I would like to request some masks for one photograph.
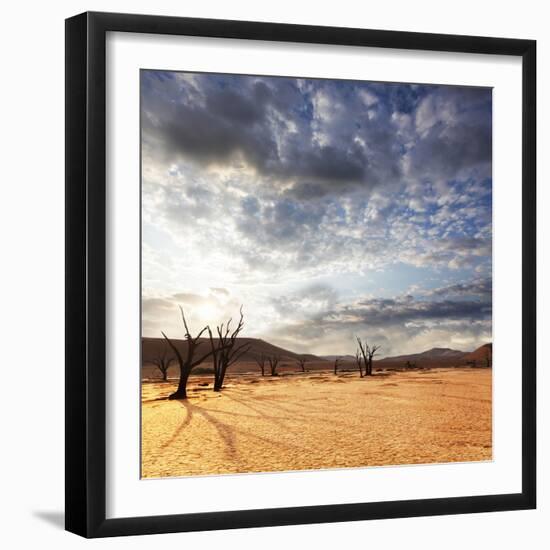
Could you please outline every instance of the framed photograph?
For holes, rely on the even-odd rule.
[[[66,20],[66,529],[79,535],[97,537],[527,509],[536,504],[535,389],[535,185],[536,43],[528,40],[87,12]]]

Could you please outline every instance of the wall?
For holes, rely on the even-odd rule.
[[[9,548],[30,547],[33,543],[62,548],[82,548],[85,544],[113,548],[152,548],[164,544],[208,548],[295,548],[302,545],[330,548],[335,546],[434,549],[483,548],[546,547],[550,524],[548,474],[539,467],[539,509],[535,511],[308,526],[211,533],[168,535],[87,542],[62,531],[63,489],[63,284],[63,216],[64,18],[87,9],[111,11],[364,27],[388,29],[533,38],[539,40],[539,308],[539,343],[547,330],[547,318],[542,319],[542,308],[549,308],[548,292],[540,283],[549,265],[548,249],[544,256],[542,244],[550,232],[548,217],[542,219],[550,200],[548,190],[543,187],[550,175],[543,152],[549,150],[549,109],[545,99],[550,96],[550,45],[543,3],[534,1],[493,3],[465,0],[457,4],[432,1],[367,3],[341,0],[337,3],[278,1],[273,3],[205,0],[194,3],[158,0],[154,2],[113,0],[88,2],[63,0],[55,3],[33,2],[7,3],[3,8],[2,48],[1,123],[2,154],[0,197],[0,221],[2,227],[0,303],[3,383],[1,389],[0,515],[2,522],[1,538]],[[550,378],[543,368],[549,355],[539,344],[539,428],[550,421],[548,401],[541,400]],[[539,465],[547,464],[550,457],[548,431],[539,430]]]

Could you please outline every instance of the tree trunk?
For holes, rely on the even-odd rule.
[[[225,376],[225,372],[222,371],[221,370],[215,378],[214,384],[213,391],[218,392],[220,392],[222,388]]]
[[[186,388],[190,372],[185,372],[187,373],[182,372],[180,378],[179,382],[178,387],[175,393],[171,394],[168,399],[173,400],[182,400],[187,399]]]
[[[219,392],[222,390],[225,378],[229,365],[230,364],[222,364],[219,368],[217,375],[215,375],[214,387],[214,391]]]

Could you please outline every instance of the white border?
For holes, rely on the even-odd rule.
[[[511,493],[521,492],[521,261],[521,122],[521,60],[515,57],[413,52],[381,49],[149,35],[109,32],[107,36],[107,277],[107,518],[243,509]],[[139,250],[140,219],[139,156],[139,68],[275,75],[284,75],[371,80],[493,86],[494,156],[494,359],[494,461],[476,463],[217,476],[155,480],[139,480],[139,373],[140,307]]]

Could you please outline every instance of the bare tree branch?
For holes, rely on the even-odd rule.
[[[280,361],[280,356],[278,355],[268,356],[268,360],[270,367],[271,376],[278,376],[278,374],[276,370]]]
[[[223,323],[217,327],[218,342],[215,346],[210,329],[209,332],[211,347],[211,352],[214,358],[214,372],[215,376],[214,387],[214,391],[221,391],[225,378],[227,370],[231,365],[235,363],[250,350],[250,344],[246,343],[237,346],[237,340],[240,333],[244,327],[244,320],[243,307],[242,304],[239,311],[240,315],[239,321],[235,328],[231,330],[232,319],[230,318],[225,327]]]
[[[202,355],[199,359],[195,359],[197,347],[203,343],[199,340],[205,331],[209,330],[208,326],[204,327],[195,337],[192,336],[183,310],[180,305],[180,312],[185,331],[185,338],[187,342],[187,351],[185,360],[173,341],[163,332],[161,333],[175,354],[180,368],[180,376],[177,390],[169,396],[169,399],[187,399],[186,387],[189,377],[193,368],[204,361],[207,357],[211,355],[212,351]]]
[[[257,363],[261,370],[261,375],[265,377],[265,366],[267,361],[267,357],[262,353],[260,356],[255,359]]]
[[[307,360],[305,357],[301,356],[299,356],[296,360],[301,370],[301,372],[305,373],[306,372],[305,367]]]
[[[168,356],[168,351],[165,345],[161,345],[156,351],[156,355],[148,360],[153,364],[161,373],[163,381],[167,382],[168,370],[170,366],[176,359],[172,356]]]
[[[356,336],[356,339],[360,349],[361,354],[363,358],[365,366],[365,375],[372,375],[372,370],[373,358],[378,350],[382,347],[381,346],[373,345],[371,348],[366,340],[364,345],[360,338]]]
[[[355,356],[356,360],[356,363],[358,367],[360,375],[360,377],[363,377],[362,361],[362,357],[361,353],[359,349],[357,349],[356,352]]]

